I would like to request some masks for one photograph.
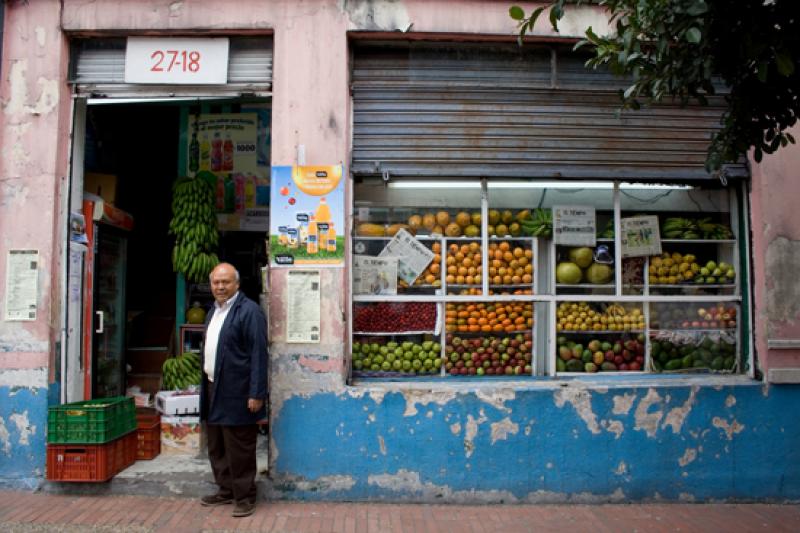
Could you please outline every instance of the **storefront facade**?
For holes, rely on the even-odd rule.
[[[320,342],[300,345],[287,338],[290,273],[308,268],[272,266],[269,282],[271,422],[269,497],[286,498],[493,502],[701,501],[715,499],[796,500],[800,496],[799,423],[786,413],[800,401],[800,371],[796,268],[799,216],[790,201],[800,190],[791,173],[799,151],[790,147],[757,166],[733,165],[724,186],[702,173],[703,139],[714,116],[710,111],[669,109],[644,116],[613,117],[613,103],[601,89],[609,80],[589,76],[543,21],[527,51],[512,59],[514,25],[499,2],[243,2],[225,9],[210,1],[168,5],[161,2],[32,2],[6,5],[1,90],[3,106],[0,215],[0,279],[6,280],[10,250],[38,249],[38,299],[34,321],[0,321],[0,484],[33,488],[44,480],[46,407],[64,398],[62,369],[67,358],[65,247],[74,146],[76,85],[69,83],[71,48],[76,41],[150,35],[165,37],[210,36],[269,39],[272,52],[271,83],[225,90],[240,97],[260,90],[269,97],[271,113],[271,165],[345,165],[345,268],[310,268],[320,273]],[[489,211],[589,204],[618,230],[622,218],[647,210],[631,198],[651,198],[657,214],[718,209],[735,235],[713,249],[737,270],[734,284],[704,294],[662,291],[645,281],[631,293],[619,273],[606,289],[569,288],[555,278],[556,264],[565,252],[546,239],[513,238],[536,259],[529,292],[494,296],[488,279],[464,297],[442,273],[438,289],[409,298],[356,295],[352,289],[353,255],[376,255],[358,225],[405,223],[408,217],[439,211],[481,213],[475,244],[492,247],[494,233],[486,234]],[[366,341],[352,322],[357,309],[382,303],[438,305],[442,315],[462,304],[514,303],[531,309],[531,368],[499,377],[451,376],[449,370],[424,377],[374,376],[355,367],[356,344]],[[639,307],[647,317],[648,363],[653,358],[650,309],[719,305],[736,308],[735,363],[729,372],[663,373],[656,370],[602,373],[569,372],[559,364],[558,305],[583,302]],[[672,185],[678,198],[691,186],[704,195],[697,207],[658,206],[664,191],[640,184]],[[603,24],[602,12],[581,7],[565,26],[566,37]],[[460,325],[441,318],[439,338],[420,337],[450,345]],[[619,265],[622,253],[613,239],[607,243]],[[528,107],[532,115],[519,119],[518,110]],[[525,119],[538,119],[533,132]]]

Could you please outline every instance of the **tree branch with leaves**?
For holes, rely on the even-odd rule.
[[[764,153],[772,153],[795,140],[787,130],[795,124],[800,110],[800,67],[800,17],[796,0],[601,0],[595,0],[608,14],[613,31],[608,35],[598,35],[590,26],[575,47],[589,49],[593,54],[586,64],[590,68],[607,67],[613,74],[631,76],[631,84],[621,92],[621,107],[631,109],[670,98],[685,106],[692,101],[707,105],[707,97],[716,94],[717,88],[723,86],[727,107],[721,119],[721,127],[710,140],[705,168],[710,172],[719,172],[724,164],[736,162],[752,148],[756,162],[761,160]],[[551,24],[556,32],[559,22],[574,5],[587,4],[589,0],[553,0],[527,14],[520,6],[512,6],[508,14],[518,22],[520,42],[531,32],[540,16],[548,10]]]

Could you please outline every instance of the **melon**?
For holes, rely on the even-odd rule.
[[[557,282],[563,284],[579,284],[582,278],[582,271],[574,262],[562,262],[557,265],[556,274]]]

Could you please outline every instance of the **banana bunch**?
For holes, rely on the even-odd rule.
[[[199,385],[201,381],[201,377],[200,359],[198,354],[193,352],[187,352],[175,357],[167,358],[162,367],[163,384],[166,390],[182,390],[186,389],[191,385]]]
[[[627,312],[625,308],[621,305],[616,303],[612,303],[607,305],[605,312],[609,316],[625,316]]]
[[[673,218],[666,218],[661,228],[661,237],[668,239],[697,239],[701,238],[698,226],[695,220],[685,218],[675,217]]]
[[[215,251],[219,241],[214,203],[214,190],[206,180],[198,177],[183,177],[176,180],[173,189],[172,211],[173,215],[168,232],[176,237],[172,255],[173,270],[184,274],[190,281],[199,282],[206,281],[207,277],[218,261]]]
[[[697,225],[704,239],[712,239],[721,240],[732,239],[733,235],[729,227],[723,224],[711,222],[711,218],[704,218],[697,221]]]
[[[523,233],[529,235],[537,237],[548,238],[552,236],[552,211],[549,209],[537,208],[532,211],[532,217],[523,219],[519,223]]]

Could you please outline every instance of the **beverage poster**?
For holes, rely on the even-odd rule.
[[[268,142],[269,136],[264,130],[269,127],[264,117],[255,111],[251,113],[202,114],[189,118],[189,135],[188,164],[189,174],[202,177],[214,185],[218,227],[222,231],[267,231],[269,223],[269,168],[263,154],[268,153],[269,147],[258,144]]]
[[[344,185],[342,165],[326,166],[272,166],[271,185],[270,254],[272,266],[310,265],[340,267],[344,265]]]

